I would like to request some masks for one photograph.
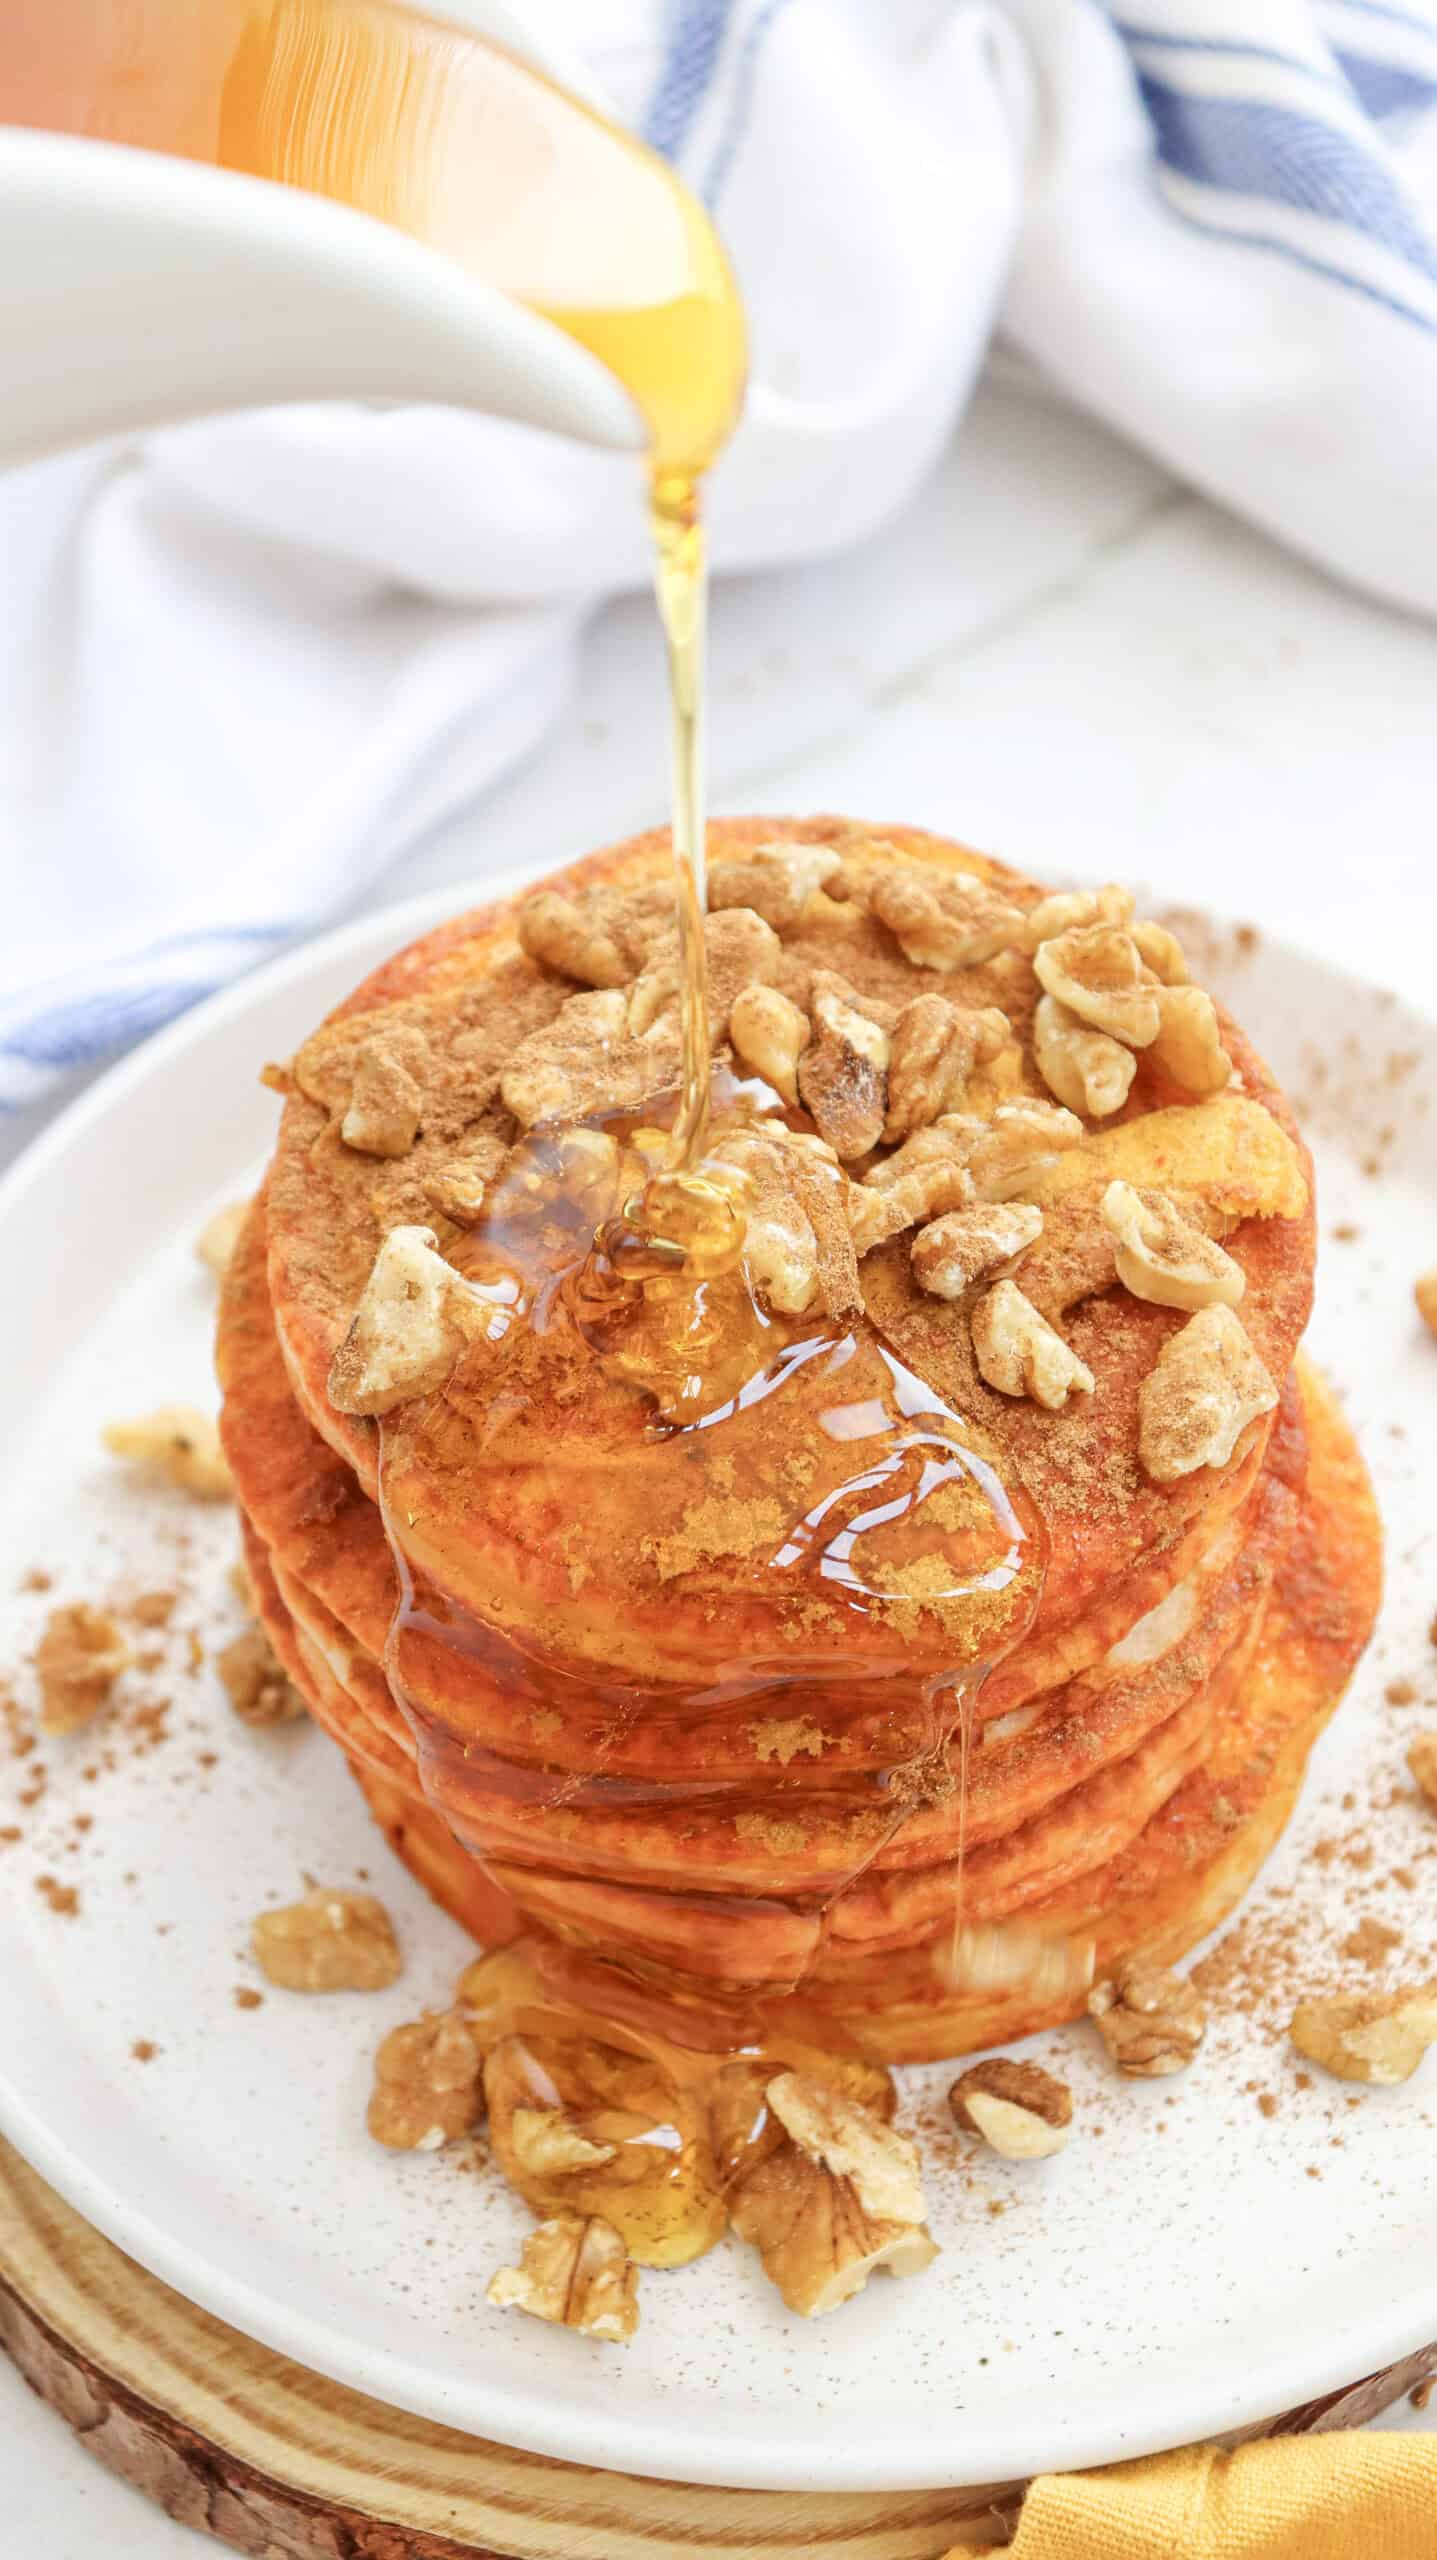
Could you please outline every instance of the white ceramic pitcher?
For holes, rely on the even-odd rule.
[[[635,408],[603,365],[547,322],[401,231],[322,197],[151,149],[0,122],[0,466],[27,460],[80,442],[224,410],[324,399],[423,400],[462,405],[609,446],[636,449],[645,439]],[[537,38],[502,0],[441,0],[431,14],[500,43],[591,104],[599,104],[583,68]],[[64,13],[65,0],[19,0],[20,39],[27,7]]]

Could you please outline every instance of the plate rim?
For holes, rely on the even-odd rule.
[[[868,2444],[828,2438],[820,2466],[811,2450],[796,2458],[784,2440],[734,2438],[731,2454],[677,2411],[665,2415],[657,2441],[620,2407],[572,2406],[554,2392],[553,2377],[524,2377],[516,2390],[461,2368],[442,2386],[431,2368],[403,2351],[352,2342],[344,2330],[252,2286],[221,2257],[173,2235],[33,2108],[0,2050],[0,2130],[77,2211],[159,2278],[242,2333],[355,2390],[423,2418],[551,2459],[698,2485],[786,2492],[970,2488],[1128,2459],[1239,2429],[1347,2386],[1437,2337],[1437,2275],[1415,2270],[1408,2290],[1310,2337],[1300,2329],[1283,2355],[1264,2354],[1259,2389],[1236,2348],[1228,2372],[1199,2390],[1176,2376],[1129,2415],[1116,2382],[1101,2420],[1090,2408],[1070,2415],[1052,2393],[1041,2415],[987,2427],[982,2447],[964,2439],[956,2406],[954,2450],[921,2452],[910,2443]],[[466,882],[391,903],[307,939],[208,997],[105,1071],[34,1137],[0,1179],[0,1229],[89,1133],[242,1015],[350,958],[366,969],[441,921],[510,893],[549,866],[522,859]],[[1287,952],[1368,1000],[1382,991],[1299,929],[1263,935],[1267,950]],[[1437,1023],[1405,989],[1397,1002],[1431,1031]],[[1203,907],[1213,926],[1230,931],[1236,920]]]

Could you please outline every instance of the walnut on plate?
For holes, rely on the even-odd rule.
[[[472,2129],[482,2111],[481,2062],[478,2044],[460,2015],[433,2012],[394,2028],[381,2042],[374,2060],[374,2083],[367,2110],[367,2126],[372,2137],[388,2148],[434,2151]]]
[[[1338,2078],[1374,2085],[1395,2085],[1411,2078],[1427,2050],[1437,2041],[1437,1985],[1436,1981],[1383,1995],[1359,1994],[1317,1999],[1299,2005],[1290,2021],[1289,2035],[1296,2050]]]
[[[1231,1306],[1216,1304],[1201,1308],[1165,1345],[1139,1393],[1139,1457],[1147,1475],[1156,1483],[1172,1483],[1201,1467],[1227,1465],[1246,1426],[1278,1404],[1278,1391]]]
[[[316,1885],[296,1904],[259,1914],[251,1925],[251,1949],[267,1978],[279,1987],[306,1992],[384,1989],[396,1981],[403,1964],[389,1915],[377,1898],[365,1893]]]
[[[860,2290],[876,2267],[899,2275],[919,2272],[938,2253],[927,2227],[917,2152],[909,2138],[833,2088],[797,2072],[785,2072],[768,2083],[767,2106],[788,2139],[739,2177],[729,2195],[733,2226],[759,2249],[764,2267],[790,2309],[807,2318],[829,2312]]]
[[[1242,1268],[1162,1190],[1140,1190],[1120,1179],[1110,1182],[1100,1201],[1101,1220],[1114,1241],[1117,1275],[1131,1294],[1145,1301],[1191,1311],[1215,1304],[1235,1306],[1245,1293],[1246,1280]]]
[[[116,1456],[204,1501],[232,1499],[233,1483],[214,1419],[191,1405],[166,1406],[134,1419],[110,1423],[102,1432],[103,1444]]]
[[[555,2216],[543,2221],[524,2240],[520,2267],[498,2269],[487,2289],[487,2301],[501,2309],[516,2307],[546,2321],[607,2342],[628,2342],[638,2328],[637,2273],[618,2232],[600,2217]]]
[[[215,1212],[205,1223],[195,1241],[196,1255],[218,1280],[224,1277],[248,1215],[250,1203],[246,1200],[228,1204]]]
[[[278,1661],[263,1628],[256,1622],[215,1655],[215,1667],[237,1717],[252,1728],[263,1729],[297,1721],[307,1716],[306,1702]]]
[[[708,871],[708,904],[710,912],[742,907],[756,913],[780,936],[796,927],[811,899],[841,870],[841,857],[829,846],[776,842],[742,853],[716,858]]]
[[[980,1298],[970,1314],[970,1331],[980,1376],[996,1391],[1014,1397],[1026,1396],[1050,1412],[1063,1409],[1071,1392],[1092,1393],[1096,1384],[1092,1372],[1011,1280],[1000,1280]]]
[[[975,2133],[1004,2158],[1023,2160],[1052,2156],[1066,2144],[1071,2128],[1074,2107],[1068,2085],[1037,2064],[996,2056],[969,2067],[949,2088],[949,2103],[959,2128]]]
[[[87,1603],[60,1605],[51,1611],[33,1657],[41,1694],[40,1729],[49,1735],[64,1735],[87,1725],[107,1702],[115,1682],[133,1661],[133,1654],[114,1618]]]
[[[870,890],[871,910],[892,933],[904,955],[915,966],[947,971],[980,964],[1021,942],[1024,931],[1023,912],[989,883],[972,874],[958,873],[937,875],[901,865],[877,874]]]
[[[1207,2006],[1192,1984],[1173,1972],[1133,1959],[1119,1966],[1114,1975],[1094,1985],[1086,2005],[1111,2056],[1125,2076],[1148,2077],[1166,2076],[1186,2068],[1196,2056],[1206,2033]]]
[[[1021,1256],[1035,1243],[1043,1229],[1043,1211],[1032,1204],[1014,1201],[1002,1203],[981,1203],[945,1213],[926,1224],[914,1238],[910,1259],[915,1279],[927,1293],[954,1302],[979,1283],[1008,1275]]]
[[[423,1226],[398,1226],[383,1239],[348,1330],[334,1354],[326,1386],[330,1402],[341,1414],[384,1415],[405,1399],[426,1394],[444,1383],[466,1343],[486,1327],[488,1313],[438,1251],[435,1231]]]

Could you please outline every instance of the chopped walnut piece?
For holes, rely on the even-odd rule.
[[[1419,1313],[1430,1331],[1437,1337],[1437,1266],[1420,1276],[1414,1285],[1414,1294]]]
[[[760,915],[780,936],[797,925],[811,898],[841,869],[840,856],[827,846],[775,842],[746,853],[714,860],[708,872],[708,904],[710,912],[744,907]]]
[[[52,1609],[33,1658],[41,1692],[40,1730],[51,1735],[68,1734],[89,1723],[107,1701],[114,1683],[134,1658],[114,1618],[82,1602]]]
[[[833,1316],[855,1312],[861,1303],[854,1244],[845,1207],[855,1187],[847,1184],[831,1149],[813,1136],[789,1131],[780,1125],[726,1130],[712,1148],[710,1161],[732,1167],[742,1176],[749,1206],[743,1252],[753,1284],[779,1313],[802,1314],[818,1303]]]
[[[231,1499],[234,1488],[214,1420],[195,1407],[175,1406],[160,1408],[145,1416],[105,1426],[101,1438],[111,1453],[169,1481],[178,1488],[206,1502]]]
[[[1047,1101],[1025,1098],[998,1105],[987,1122],[963,1123],[951,1118],[939,1125],[955,1128],[966,1127],[971,1134],[968,1161],[977,1197],[986,1202],[1005,1201],[1025,1194],[1047,1174],[1059,1155],[1082,1145],[1084,1134],[1081,1120],[1072,1112]]]
[[[1203,1307],[1165,1346],[1139,1393],[1139,1457],[1146,1473],[1155,1483],[1171,1483],[1201,1467],[1227,1465],[1246,1426],[1278,1404],[1277,1390],[1232,1308],[1222,1304]]]
[[[268,1980],[280,1987],[307,1993],[389,1988],[401,1972],[402,1961],[390,1919],[383,1905],[373,1895],[315,1885],[299,1903],[259,1914],[251,1926],[251,1950]]]
[[[1207,2027],[1206,2005],[1191,1983],[1172,1972],[1134,1960],[1121,1965],[1113,1976],[1096,1984],[1086,2004],[1113,2059],[1126,2076],[1151,2077],[1170,2075],[1188,2066],[1199,2050]]]
[[[237,1716],[253,1728],[266,1728],[299,1720],[307,1714],[306,1703],[277,1660],[263,1628],[254,1624],[215,1655],[215,1666]]]
[[[945,1114],[960,1111],[974,1071],[998,1057],[1012,1036],[1008,1018],[997,1007],[978,1010],[961,1007],[936,994],[924,994],[902,1008],[893,1026],[888,1064],[887,1117],[882,1137],[893,1144]]]
[[[1437,1981],[1384,1994],[1344,1995],[1301,2003],[1292,2016],[1289,2033],[1296,2050],[1338,2078],[1375,2085],[1395,2085],[1412,2077],[1425,2053],[1437,2040]]]
[[[1043,943],[1071,930],[1101,924],[1123,927],[1131,922],[1135,904],[1133,893],[1125,887],[1111,884],[1098,888],[1051,893],[1024,914],[1021,947],[1031,954]]]
[[[1117,1179],[1108,1185],[1099,1207],[1102,1221],[1115,1243],[1116,1274],[1131,1294],[1145,1301],[1191,1311],[1215,1304],[1235,1306],[1245,1293],[1244,1270],[1163,1191],[1138,1189]]]
[[[877,875],[869,897],[872,911],[894,935],[905,957],[914,965],[945,971],[979,964],[1021,941],[1024,929],[1023,913],[988,883],[974,875],[959,873],[936,876],[904,865]]]
[[[394,2149],[432,2151],[470,2131],[481,2113],[481,2059],[477,2043],[462,2018],[453,2013],[427,2013],[418,2020],[397,2026],[383,2039],[374,2058],[374,2084],[367,2111],[368,2131],[377,2141]]]
[[[620,1060],[640,1053],[628,1037],[629,996],[620,988],[574,996],[566,1001],[553,1021],[521,1041],[504,1066],[499,1089],[505,1106],[525,1128],[549,1119],[576,1119],[608,1100],[619,1106],[645,1099],[647,1090],[657,1090],[662,1079],[657,1071],[651,1086],[620,1074]]]
[[[1159,996],[1160,1028],[1148,1051],[1154,1063],[1193,1097],[1204,1098],[1223,1091],[1231,1081],[1232,1061],[1222,1042],[1215,1005],[1205,990],[1189,985],[1164,986]]]
[[[1133,1049],[1145,1048],[1157,1038],[1162,1019],[1157,982],[1147,968],[1131,933],[1124,928],[1101,925],[1074,928],[1039,945],[1034,955],[1033,967],[1044,990],[1089,1024]]]
[[[518,2307],[541,2319],[608,2342],[626,2342],[635,2334],[639,2321],[636,2271],[618,2232],[601,2217],[558,2216],[544,2221],[524,2240],[520,2267],[499,2269],[487,2288],[487,2300],[498,2308]]]
[[[1406,1755],[1407,1766],[1419,1789],[1433,1809],[1437,1811],[1437,1732],[1427,1731],[1415,1737],[1409,1746]]]
[[[1165,987],[1173,987],[1188,984],[1190,972],[1179,939],[1167,928],[1153,921],[1130,922],[1128,928],[1144,962]]]
[[[1034,2159],[1054,2155],[1068,2140],[1073,2114],[1072,2094],[1065,2083],[1035,2063],[996,2057],[969,2067],[949,2088],[949,2104],[959,2127],[976,2133],[1005,2159]]]
[[[979,1283],[1007,1275],[1018,1258],[1036,1241],[1043,1228],[1043,1211],[1025,1202],[980,1204],[949,1212],[927,1224],[914,1239],[911,1258],[915,1278],[927,1293],[951,1302]]]
[[[423,1174],[423,1190],[429,1206],[439,1215],[464,1228],[476,1223],[482,1212],[488,1187],[502,1166],[507,1149],[498,1135],[480,1134],[467,1140],[463,1150]]]
[[[848,1223],[860,1258],[895,1235],[973,1201],[974,1185],[967,1165],[976,1123],[950,1118],[916,1133],[891,1155],[874,1164],[859,1183],[850,1183],[846,1196]]]
[[[328,1397],[337,1412],[359,1415],[385,1414],[405,1399],[430,1392],[445,1381],[464,1346],[485,1326],[485,1310],[439,1253],[433,1229],[402,1225],[391,1230],[381,1244],[353,1319],[334,1356],[328,1378]]]
[[[926,2224],[916,2148],[911,2142],[864,2107],[816,2079],[788,2071],[768,2083],[767,2106],[788,2139],[739,2176],[730,2198],[734,2227],[758,2248],[765,2268],[789,2308],[805,2317],[822,2315],[856,2294],[878,2266],[898,2275],[919,2272],[937,2253]]]
[[[735,907],[705,917],[703,926],[711,1039],[716,1043],[727,1036],[732,1006],[743,988],[771,981],[783,957],[782,945],[771,926],[750,909]],[[681,986],[677,949],[667,947],[651,959],[634,983],[627,1000],[626,1027],[638,1038],[652,1031],[671,1008],[677,1017]]]
[[[600,893],[578,901],[555,889],[541,889],[523,902],[518,915],[518,936],[522,949],[539,964],[596,989],[614,989],[624,986],[635,973],[636,960],[628,945],[609,927],[612,911]]]
[[[509,2138],[518,2168],[529,2177],[546,2178],[604,2164],[616,2158],[616,2147],[612,2142],[592,2140],[561,2107],[531,2108],[514,2108],[509,2120]]]
[[[1008,1396],[1026,1396],[1050,1412],[1063,1409],[1071,1392],[1092,1393],[1095,1383],[1092,1373],[1010,1279],[1004,1279],[988,1290],[971,1311],[970,1329],[979,1372],[989,1386]]]
[[[249,1201],[238,1201],[221,1208],[210,1217],[196,1238],[195,1249],[197,1256],[218,1279],[223,1279],[249,1212]]]
[[[410,1152],[418,1135],[423,1101],[422,1088],[397,1049],[379,1038],[359,1054],[347,1106],[340,1124],[340,1139],[350,1149],[383,1158],[400,1159]]]
[[[1052,995],[1044,994],[1036,1007],[1032,1023],[1035,1059],[1040,1075],[1060,1103],[1090,1118],[1107,1118],[1125,1103],[1136,1073],[1136,1058],[1131,1050],[1105,1032],[1093,1028]]]
[[[733,1002],[729,1020],[729,1038],[741,1065],[763,1078],[789,1105],[798,1104],[797,1070],[800,1058],[811,1037],[809,1019],[800,1007],[778,989],[765,983],[743,988]]]
[[[887,1109],[887,1070],[891,1046],[887,1032],[860,1009],[851,989],[831,972],[814,973],[810,1003],[813,1037],[800,1056],[797,1071],[798,1092],[820,1135],[844,1160],[867,1154],[882,1137]]]

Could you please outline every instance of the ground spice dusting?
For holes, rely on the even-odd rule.
[[[1416,1702],[1419,1695],[1418,1689],[1411,1680],[1400,1678],[1387,1683],[1384,1692],[1385,1701],[1391,1706],[1404,1707]]]
[[[242,1985],[235,1988],[233,1994],[234,2005],[239,2009],[245,2011],[252,2011],[263,2005],[264,1995],[249,1985]]]
[[[35,1878],[35,1889],[57,1916],[75,1916],[80,1909],[79,1895],[75,1888],[61,1883],[59,1879],[47,1873]]]
[[[146,2063],[156,2057],[161,2049],[152,2040],[141,2038],[134,2041],[130,2047],[132,2058],[142,2063]]]

